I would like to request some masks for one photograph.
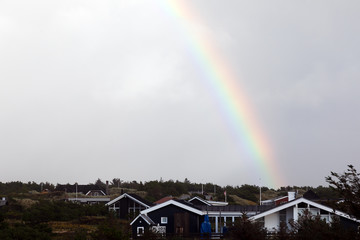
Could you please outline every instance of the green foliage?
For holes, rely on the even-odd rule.
[[[91,235],[93,239],[110,240],[125,240],[129,239],[129,236],[125,228],[124,230],[123,227],[117,220],[113,219],[109,219],[108,221],[103,223],[98,226],[97,230],[93,233]]]
[[[318,186],[318,187],[311,189],[321,198],[319,199],[327,200],[338,199],[340,196],[338,192],[333,188],[329,187]]]
[[[336,172],[331,172],[331,176],[326,177],[326,180],[334,190],[338,192],[340,196],[344,199],[343,203],[339,204],[339,208],[360,219],[360,173],[357,173],[357,171],[352,165],[348,165],[347,171],[342,174],[334,173]]]
[[[45,189],[54,190],[54,185],[47,182],[45,183],[37,183],[33,182],[23,183],[19,181],[15,181],[17,182],[10,182],[4,183],[0,182],[0,195],[7,195],[17,193],[26,193],[30,191],[36,191],[40,192],[42,190],[40,189]]]
[[[35,239],[42,240],[46,240],[51,239],[51,228],[47,225],[41,224],[37,225],[33,225],[19,224],[11,225],[4,223],[0,223],[0,239],[5,240],[14,240],[18,239],[25,240],[31,240]]]
[[[87,230],[82,228],[78,229],[74,232],[73,236],[74,234],[73,239],[76,240],[85,240],[89,239],[87,238],[88,234],[87,236]]]
[[[244,214],[240,219],[235,222],[234,226],[230,227],[229,229],[230,237],[231,239],[242,240],[263,240],[267,239],[267,230],[263,227],[261,223],[257,222],[253,222],[247,219],[249,218]]]
[[[105,206],[99,204],[91,205],[83,205],[75,203],[70,202],[56,201],[43,201],[34,205],[30,208],[24,211],[23,216],[23,220],[30,223],[34,224],[52,221],[63,221],[76,220],[82,217],[87,216],[104,216],[108,215],[108,211]]]
[[[359,239],[359,234],[352,229],[347,229],[341,225],[340,220],[335,217],[330,225],[318,215],[314,216],[308,211],[306,211],[299,217],[298,221],[292,221],[290,224],[293,230],[289,234],[290,239],[295,240],[310,240],[314,239],[321,240],[335,239],[344,240],[354,240]]]
[[[243,239],[252,240],[262,240],[266,239],[277,240],[326,240],[330,239],[345,240],[360,240],[360,236],[356,229],[347,228],[343,226],[338,218],[333,217],[331,224],[329,224],[318,215],[314,216],[308,211],[306,211],[299,217],[298,221],[292,221],[289,223],[290,229],[286,223],[281,223],[280,228],[269,232],[264,228],[260,222],[255,222],[249,221],[245,215],[240,218],[233,226],[229,228],[230,238],[239,240]]]

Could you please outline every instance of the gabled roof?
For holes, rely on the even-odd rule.
[[[141,214],[147,214],[154,211],[170,205],[173,205],[186,210],[194,213],[199,215],[203,215],[204,213],[200,210],[199,209],[192,206],[191,204],[177,200],[170,200],[165,202],[154,206],[145,210],[141,211]]]
[[[101,190],[90,190],[84,195],[88,195],[93,192],[98,192],[105,196],[106,194]]]
[[[151,218],[146,215],[142,214],[140,214],[129,224],[132,225],[138,218],[142,218],[148,225],[155,225],[155,224],[152,220]]]
[[[131,194],[125,193],[107,203],[106,206],[107,206],[111,205],[115,203],[123,198],[129,198],[134,201],[143,206],[147,208],[149,208],[154,205],[150,202],[146,200],[135,194]]]
[[[331,208],[323,205],[301,197],[292,201],[283,204],[266,211],[253,216],[248,219],[253,220],[255,220],[260,218],[282,210],[291,207],[295,206],[297,204],[301,203],[305,203],[328,212],[333,213],[338,216],[346,218],[350,220],[355,221],[360,223],[360,220],[356,219],[345,213]]]
[[[192,201],[197,200],[203,203],[208,206],[226,206],[229,204],[226,202],[215,201],[205,200],[197,196],[194,197],[187,201],[191,203]]]
[[[194,197],[187,201],[189,202],[193,202],[191,201],[197,200],[205,204],[206,205],[211,206],[210,202],[209,204],[208,201],[205,200],[199,197],[196,196]]]

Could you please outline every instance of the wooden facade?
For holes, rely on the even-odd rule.
[[[153,204],[143,199],[139,196],[134,194],[129,194],[125,193],[120,196],[107,203],[106,206],[108,206],[109,210],[114,212],[114,213],[118,218],[125,219],[130,219],[130,220],[134,218],[143,210],[150,208]]]
[[[155,225],[165,227],[166,235],[188,236],[200,233],[200,227],[203,220],[203,214],[200,210],[189,205],[184,202],[173,200],[171,200],[164,203],[143,211],[141,215],[145,215],[154,222]],[[143,227],[145,223],[138,216],[131,224],[132,228],[133,236],[137,235],[139,228]]]

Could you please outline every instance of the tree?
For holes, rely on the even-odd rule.
[[[344,200],[339,206],[341,209],[358,218],[360,218],[360,175],[357,171],[352,165],[348,165],[347,171],[342,174],[334,173],[336,172],[331,172],[331,176],[326,177],[326,181],[330,184],[330,187],[337,191]]]
[[[122,182],[123,181],[119,178],[114,178],[111,183],[113,187],[120,187]]]
[[[264,228],[260,222],[254,222],[250,221],[246,215],[247,214],[243,214],[243,215],[240,219],[236,221],[232,227],[230,227],[229,231],[230,235],[230,239],[243,240],[266,240],[267,238],[267,232],[266,228]]]
[[[106,184],[99,178],[95,181],[95,185],[100,186],[104,188],[106,187]]]

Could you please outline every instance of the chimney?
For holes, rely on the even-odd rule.
[[[295,199],[295,192],[288,192],[288,201],[291,201]]]
[[[106,195],[109,195],[109,181],[106,181]]]

